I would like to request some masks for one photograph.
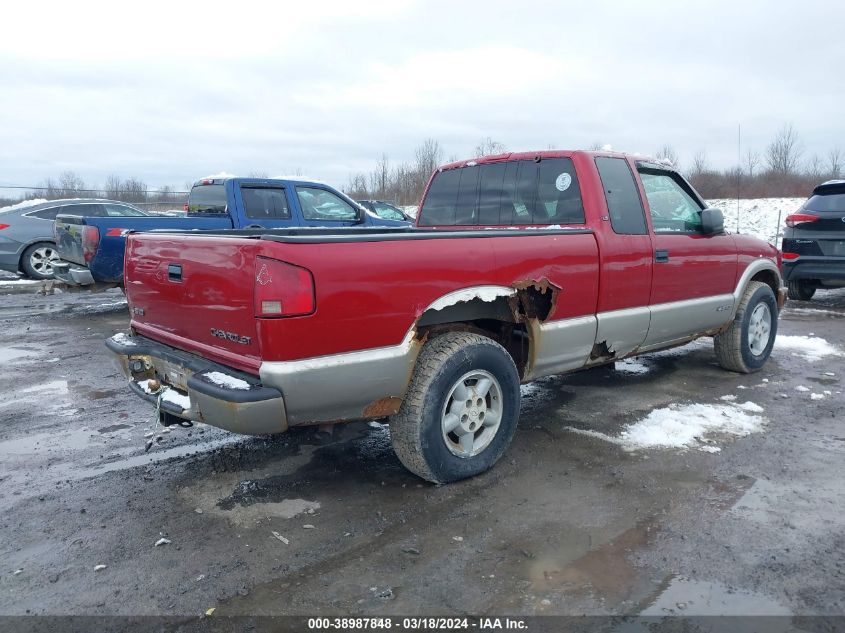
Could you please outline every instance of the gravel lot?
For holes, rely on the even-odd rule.
[[[328,439],[306,428],[273,438],[244,438],[203,426],[174,430],[144,453],[152,410],[129,392],[101,341],[128,326],[128,316],[122,293],[35,295],[30,288],[0,299],[0,614],[199,615],[214,606],[217,614],[793,614],[845,614],[845,500],[844,355],[806,356],[798,349],[778,349],[762,372],[748,377],[719,370],[709,340],[676,351],[643,357],[636,363],[548,379],[524,389],[523,410],[514,444],[495,469],[475,479],[438,488],[407,474],[391,451],[388,427],[378,423],[346,425]],[[626,449],[621,432],[656,409],[699,403],[733,412],[731,401],[761,406],[762,429],[745,436],[712,436],[695,449]],[[781,334],[819,337],[845,351],[845,291],[820,291],[811,303],[791,302],[781,317]]]

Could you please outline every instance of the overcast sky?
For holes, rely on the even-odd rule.
[[[303,173],[342,187],[352,172],[369,170],[384,151],[394,164],[412,158],[414,148],[426,137],[438,139],[448,157],[469,158],[479,140],[488,136],[514,150],[587,147],[598,142],[621,150],[652,153],[671,143],[686,163],[703,148],[715,167],[736,164],[738,123],[742,126],[742,145],[762,151],[785,121],[795,124],[807,156],[845,145],[845,41],[841,8],[835,2],[622,2],[451,2],[302,0],[293,4],[145,2],[5,3],[0,41],[0,184],[31,184],[66,170],[76,171],[89,183],[102,183],[108,174],[139,177],[152,186],[181,185],[213,171]]]

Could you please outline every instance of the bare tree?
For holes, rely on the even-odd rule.
[[[128,202],[146,202],[147,194],[147,185],[143,182],[133,177],[130,177],[123,181],[121,185],[121,200]]]
[[[118,199],[122,193],[122,182],[119,176],[115,175],[109,175],[105,181],[103,191],[106,198],[113,199]]]
[[[827,171],[830,178],[837,179],[840,177],[842,165],[842,153],[839,147],[835,147],[830,150],[827,157],[828,161]]]
[[[672,146],[667,144],[662,147],[656,154],[656,158],[669,164],[675,169],[679,169],[680,163],[678,155],[676,151]]]
[[[822,160],[818,154],[813,154],[807,162],[806,172],[809,177],[814,180],[817,181],[822,179],[824,175],[825,167]]]
[[[595,142],[590,145],[588,149],[591,151],[601,151],[603,147],[603,143]]]
[[[416,148],[415,153],[415,165],[419,172],[425,175],[426,178],[438,167],[442,159],[443,152],[441,146],[435,139],[429,138]]]
[[[85,191],[85,184],[81,177],[72,171],[65,171],[59,176],[58,193],[59,197],[65,198],[80,197]]]
[[[494,155],[503,153],[507,151],[507,149],[504,144],[494,140],[488,136],[480,141],[478,145],[475,148],[475,155],[481,157]]]
[[[380,198],[387,197],[387,192],[389,181],[390,172],[389,161],[387,154],[383,153],[377,164],[375,174],[376,175],[377,195]]]
[[[760,158],[759,153],[750,148],[746,152],[744,159],[746,170],[750,178],[753,178],[754,171],[760,162]]]
[[[690,172],[690,177],[696,177],[700,176],[706,172],[710,171],[710,169],[706,153],[704,150],[699,150],[694,156],[692,166]]]
[[[798,135],[792,124],[788,123],[784,125],[767,149],[766,154],[766,160],[769,170],[773,173],[778,175],[793,174],[797,173],[800,160],[803,150],[799,141]]]
[[[269,178],[269,172],[262,170],[254,170],[248,173],[248,178],[258,178],[265,179]]]

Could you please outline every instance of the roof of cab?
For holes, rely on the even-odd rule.
[[[635,160],[647,162],[657,165],[664,164],[658,159],[645,155],[609,150],[540,150],[538,151],[516,152],[508,152],[495,155],[466,159],[445,164],[439,167],[437,171],[498,162],[520,160],[539,160],[551,158],[570,158],[577,153],[593,157],[633,158]],[[673,168],[671,165],[666,164],[665,167]]]

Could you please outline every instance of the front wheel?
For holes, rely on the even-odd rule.
[[[728,329],[714,337],[715,350],[719,364],[726,369],[742,373],[751,373],[761,369],[769,357],[777,335],[778,311],[775,295],[770,286],[761,282],[751,281],[748,286],[740,302],[734,319]]]
[[[426,343],[419,355],[409,388],[398,413],[389,420],[393,447],[400,460],[409,470],[422,478],[435,483],[446,483],[474,476],[487,470],[502,456],[514,435],[519,415],[520,401],[519,378],[513,359],[503,347],[485,336],[463,332],[451,332],[439,336]]]
[[[809,301],[814,295],[817,289],[807,280],[796,280],[788,282],[787,288],[788,298],[792,300],[800,300]]]
[[[57,262],[59,257],[54,244],[49,242],[38,242],[28,247],[24,252],[21,259],[21,268],[26,275],[33,279],[44,280],[53,278],[53,263]]]

